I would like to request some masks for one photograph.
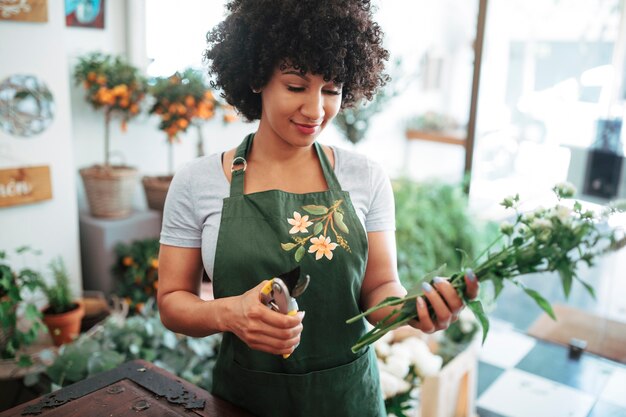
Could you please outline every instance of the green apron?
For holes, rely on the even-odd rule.
[[[367,260],[367,237],[353,207],[348,193],[342,190],[320,145],[314,144],[328,187],[328,191],[300,194],[271,190],[243,195],[245,168],[233,172],[229,197],[224,199],[213,273],[213,289],[216,298],[240,295],[261,282],[300,266],[303,274],[310,274],[311,280],[308,288],[297,300],[301,311],[306,311],[300,344],[289,358],[253,350],[232,333],[224,333],[214,373],[212,393],[261,416],[385,416],[374,350],[370,349],[354,354],[350,348],[365,331],[365,321],[346,325],[346,320],[360,312],[359,297]],[[236,150],[236,161],[245,160],[254,138],[251,133]]]

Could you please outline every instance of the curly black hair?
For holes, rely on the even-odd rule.
[[[222,96],[248,120],[261,119],[261,97],[250,90],[260,88],[267,84],[277,66],[291,65],[303,74],[309,72],[323,76],[324,80],[342,84],[342,108],[353,106],[364,98],[372,100],[378,89],[386,84],[389,78],[384,72],[384,65],[390,54],[382,45],[383,34],[378,24],[373,21],[370,0],[232,0],[227,5],[228,15],[222,22],[207,34],[207,48],[204,53],[204,59],[208,65],[213,87],[222,90]]]

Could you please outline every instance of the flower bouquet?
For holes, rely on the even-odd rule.
[[[110,161],[110,123],[113,117],[120,117],[122,121],[122,131],[126,130],[127,122],[140,113],[140,104],[146,94],[146,82],[137,69],[125,62],[121,58],[96,52],[80,57],[74,71],[74,79],[77,85],[82,84],[86,92],[85,99],[95,110],[103,109],[105,114],[104,155],[104,165],[97,165],[80,170],[92,214],[97,217],[127,217],[131,211],[132,194],[135,186],[136,169],[124,165],[111,166]]]
[[[610,229],[606,223],[609,216],[617,211],[624,211],[624,204],[613,204],[600,213],[584,209],[578,200],[567,206],[564,200],[574,196],[576,190],[570,183],[557,184],[553,189],[558,201],[554,208],[539,208],[529,214],[519,211],[520,195],[506,198],[501,203],[505,208],[514,211],[514,222],[504,222],[500,228],[500,235],[474,260],[465,259],[462,270],[451,274],[450,282],[464,300],[481,325],[484,341],[489,329],[489,323],[480,301],[467,299],[464,293],[466,268],[472,270],[481,282],[491,281],[495,289],[495,299],[508,282],[521,288],[529,296],[549,315],[555,319],[550,303],[536,291],[526,286],[517,278],[525,274],[558,271],[565,296],[569,296],[573,284],[576,280],[594,297],[594,291],[590,285],[577,276],[577,267],[582,262],[591,267],[597,257],[607,252],[619,249],[626,245],[626,237],[617,230]],[[348,320],[352,323],[380,309],[391,308],[389,314],[381,320],[351,348],[355,352],[379,339],[391,330],[417,319],[416,312],[416,299],[423,295],[421,284],[444,274],[444,266],[426,275],[403,297],[389,297],[370,309]],[[432,317],[433,312],[429,305]]]

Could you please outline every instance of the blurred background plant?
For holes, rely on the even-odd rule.
[[[471,215],[467,205],[467,196],[463,193],[461,185],[452,185],[435,181],[425,182],[416,182],[409,179],[400,179],[392,182],[395,200],[396,220],[396,235],[398,258],[398,270],[401,282],[408,288],[412,287],[420,278],[445,263],[450,270],[454,271],[460,268],[464,253],[471,258],[478,254],[476,250],[485,246],[484,242],[490,242],[497,235],[498,225],[494,223],[481,222]]]
[[[192,125],[196,127],[198,137],[197,146],[197,156],[205,155],[203,143],[202,125],[207,121],[215,117],[217,110],[221,109],[223,113],[223,122],[228,123],[235,121],[237,117],[232,106],[222,104],[215,96],[213,91],[203,73],[197,69],[187,68],[168,77],[155,77],[151,82],[150,91],[155,101],[148,114],[155,114],[162,118],[158,128],[166,133],[169,146],[169,174],[173,175],[172,144],[179,139],[179,133],[184,132]]]
[[[158,239],[145,239],[131,242],[130,244],[120,243],[115,247],[115,251],[117,259],[112,269],[115,280],[116,289],[115,293],[122,298],[128,303],[130,314],[140,313],[147,302],[155,298],[158,287],[158,263],[159,243]]]
[[[126,318],[111,314],[103,323],[97,325],[74,342],[63,346],[51,365],[42,374],[51,381],[51,389],[69,385],[104,371],[112,369],[127,361],[141,359],[148,361],[182,378],[207,390],[211,388],[213,367],[221,339],[221,335],[213,335],[203,338],[193,338],[171,332],[164,327],[152,300],[143,309],[141,314]],[[41,382],[41,375],[29,378],[29,384],[33,385]]]
[[[119,116],[122,120],[122,130],[126,131],[127,122],[140,113],[140,104],[144,98],[147,90],[146,80],[141,74],[138,69],[127,63],[121,57],[95,52],[79,57],[73,74],[76,85],[82,84],[86,91],[85,100],[96,110],[103,108],[105,113],[105,158],[104,165],[109,166],[109,135],[110,122],[113,116]]]
[[[405,90],[411,78],[407,77],[402,74],[402,60],[399,58],[392,62],[389,72],[390,77],[386,85],[377,92],[372,101],[364,100],[355,104],[355,107],[342,109],[334,119],[334,124],[338,128],[345,138],[353,144],[357,144],[363,140],[369,128],[372,118],[383,110],[390,100]]]
[[[407,122],[407,130],[414,130],[434,132],[444,132],[457,130],[462,127],[456,120],[449,116],[444,114],[432,111],[430,111],[417,115],[411,118]]]
[[[44,328],[41,319],[41,313],[35,304],[24,299],[24,291],[32,291],[36,289],[41,278],[40,273],[28,267],[16,269],[12,264],[6,251],[0,251],[0,359],[16,360],[19,366],[29,366],[33,364],[29,355],[21,354],[22,350],[36,341],[40,331]],[[37,255],[41,253],[26,246],[15,249],[16,254],[21,255],[28,253]]]
[[[60,314],[71,310],[76,307],[75,298],[72,293],[67,270],[62,258],[58,257],[51,260],[48,266],[52,274],[52,279],[50,283],[46,282],[42,277],[38,282],[38,287],[44,294],[48,302],[48,306],[45,313],[52,314]]]

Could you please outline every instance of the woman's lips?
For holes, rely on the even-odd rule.
[[[298,130],[300,132],[307,135],[310,135],[315,134],[320,125],[312,124],[314,125],[308,124],[301,124],[294,122],[293,122],[296,127]]]

